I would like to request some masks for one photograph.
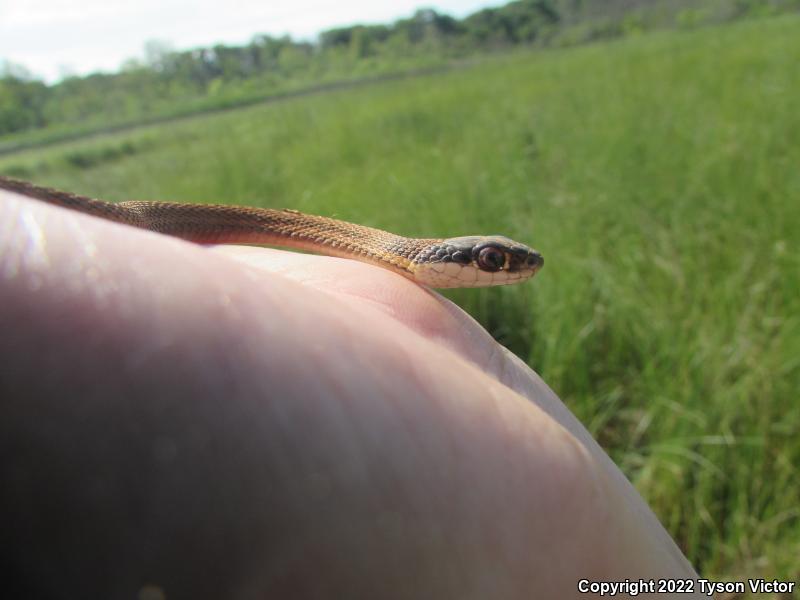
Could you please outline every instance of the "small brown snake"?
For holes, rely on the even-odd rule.
[[[166,234],[201,244],[260,244],[287,247],[367,262],[396,272],[418,283],[436,288],[479,287],[517,283],[532,277],[544,264],[538,251],[500,235],[455,237],[444,239],[410,238],[336,219],[306,214],[294,210],[150,201],[129,201],[113,203],[36,185],[25,181],[0,176],[0,188],[52,204],[119,223]]]

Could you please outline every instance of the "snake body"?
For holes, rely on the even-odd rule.
[[[282,246],[329,255],[354,259],[386,268],[424,285],[437,288],[478,287],[516,283],[532,277],[543,265],[543,259],[537,251],[503,236],[469,236],[443,239],[429,238],[408,238],[381,230],[331,218],[301,213],[297,210],[148,201],[128,201],[113,203],[36,185],[29,182],[0,176],[0,188],[100,218],[177,237],[200,244],[252,244]]]

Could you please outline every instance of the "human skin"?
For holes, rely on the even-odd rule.
[[[0,190],[0,397],[2,555],[24,597],[46,598],[494,598],[578,598],[577,581],[696,577],[694,571],[629,482],[541,379],[450,301],[393,273],[353,261],[248,247],[207,247],[107,222]]]

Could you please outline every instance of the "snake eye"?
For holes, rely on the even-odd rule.
[[[486,271],[493,272],[501,270],[505,263],[505,254],[497,248],[489,246],[480,250],[477,261],[480,268]]]

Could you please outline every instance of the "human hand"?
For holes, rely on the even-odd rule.
[[[4,553],[27,591],[46,597],[197,597],[578,598],[578,581],[695,577],[694,572],[630,484],[546,385],[456,306],[435,293],[387,271],[348,260],[245,247],[204,247],[92,218],[0,191],[0,326],[3,468]]]

